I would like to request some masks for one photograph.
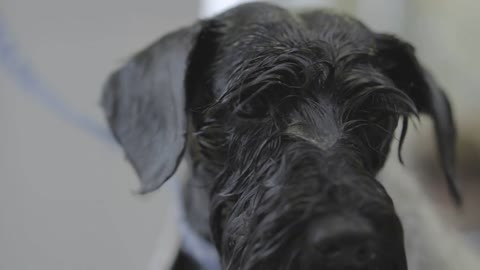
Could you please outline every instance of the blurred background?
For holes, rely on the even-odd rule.
[[[178,239],[169,187],[148,196],[136,196],[137,178],[118,147],[110,141],[98,103],[101,87],[107,75],[134,53],[168,32],[242,1],[210,0],[138,0],[134,1],[120,0],[0,0],[0,270],[103,269],[166,269],[176,251]],[[441,220],[464,240],[466,248],[478,256],[480,248],[480,138],[479,78],[478,74],[480,38],[480,2],[470,0],[372,0],[288,1],[273,1],[287,7],[332,7],[358,17],[374,30],[394,33],[415,45],[419,57],[443,85],[452,100],[459,128],[459,178],[465,197],[465,205],[460,211],[452,206],[439,170],[429,120],[423,118],[417,129],[410,129],[405,155],[406,169],[414,177],[422,179],[419,186]]]

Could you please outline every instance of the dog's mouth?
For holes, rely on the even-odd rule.
[[[392,235],[398,233],[390,229],[380,232],[364,217],[356,215],[340,215],[336,214],[316,220],[309,219],[307,223],[299,218],[293,220],[285,213],[280,217],[265,217],[250,231],[239,225],[236,231],[231,228],[242,222],[242,218],[232,219],[226,214],[222,217],[227,221],[224,243],[220,246],[224,267],[227,265],[236,267],[224,269],[266,270],[314,269],[335,270],[407,270],[403,245],[403,235]],[[387,227],[396,227],[396,225],[383,224]]]
[[[386,235],[375,227],[364,217],[353,214],[341,215],[335,214],[317,218],[310,222],[303,234],[297,241],[288,246],[290,252],[270,261],[281,261],[280,267],[274,269],[310,269],[314,270],[318,269],[331,270],[407,270],[403,248],[403,239],[390,235]],[[390,239],[390,242],[384,239]]]
[[[262,155],[258,154],[259,150],[254,146],[250,153],[243,149],[238,150],[251,158],[235,163],[235,167],[226,167],[219,176],[213,188],[210,207],[211,213],[210,223],[213,238],[222,258],[224,269],[261,270],[313,269],[338,270],[406,270],[395,263],[391,246],[403,246],[403,237],[400,226],[390,224],[398,222],[392,202],[382,185],[366,172],[362,168],[348,149],[334,155],[314,147],[307,142],[289,137],[276,140],[275,138],[262,144],[263,150]],[[306,234],[312,227],[312,223],[318,223],[313,228],[321,228],[317,235],[315,230]],[[298,242],[299,235],[307,235]],[[390,227],[383,232],[380,227]],[[317,243],[310,242],[318,236]],[[388,255],[382,251],[388,249]],[[317,216],[322,218],[316,221]]]

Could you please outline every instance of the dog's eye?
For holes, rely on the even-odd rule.
[[[385,122],[387,118],[385,115],[375,114],[370,114],[369,116],[368,114],[367,121],[370,123],[378,123]]]
[[[370,114],[366,117],[366,121],[370,124],[374,124],[383,126],[384,127],[388,127],[394,120],[394,116],[393,116],[389,114],[376,113],[374,114]]]
[[[261,96],[259,96],[248,100],[247,100],[241,103],[234,109],[234,113],[238,116],[242,118],[253,119],[258,118],[262,118],[267,116],[269,109],[268,104],[265,99]]]

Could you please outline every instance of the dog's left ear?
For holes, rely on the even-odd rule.
[[[152,45],[136,55],[123,67],[111,75],[104,87],[102,101],[102,105],[115,138],[123,148],[127,158],[133,166],[139,176],[142,185],[140,193],[150,192],[160,187],[176,170],[181,160],[186,146],[187,126],[186,97],[184,83],[190,52],[195,46],[202,27],[200,23],[184,28],[163,37]]]
[[[427,114],[433,119],[435,128],[437,143],[441,159],[442,168],[445,174],[450,192],[455,201],[459,204],[461,203],[461,196],[455,181],[454,169],[455,155],[456,132],[450,104],[448,99],[444,92],[430,73],[420,64],[415,55],[413,46],[391,35],[383,34],[376,35],[376,55],[380,62],[379,64],[382,69],[393,81],[396,87],[406,92],[416,105],[418,112]]]

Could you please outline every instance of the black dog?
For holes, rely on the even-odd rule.
[[[240,6],[217,16],[169,34],[138,54],[125,66],[111,76],[104,90],[103,104],[111,129],[141,179],[143,194],[157,189],[172,175],[185,154],[193,163],[193,176],[184,192],[187,218],[196,233],[214,244],[219,254],[221,268],[230,270],[333,269],[407,270],[402,227],[391,199],[375,176],[384,164],[399,120],[403,123],[400,147],[406,132],[409,117],[425,112],[433,118],[443,167],[454,198],[460,198],[453,181],[454,139],[455,135],[450,106],[445,95],[429,74],[418,62],[410,45],[390,35],[374,33],[356,19],[326,11],[315,11],[297,14],[269,4],[255,3]],[[187,253],[181,251],[176,269],[201,269]]]

